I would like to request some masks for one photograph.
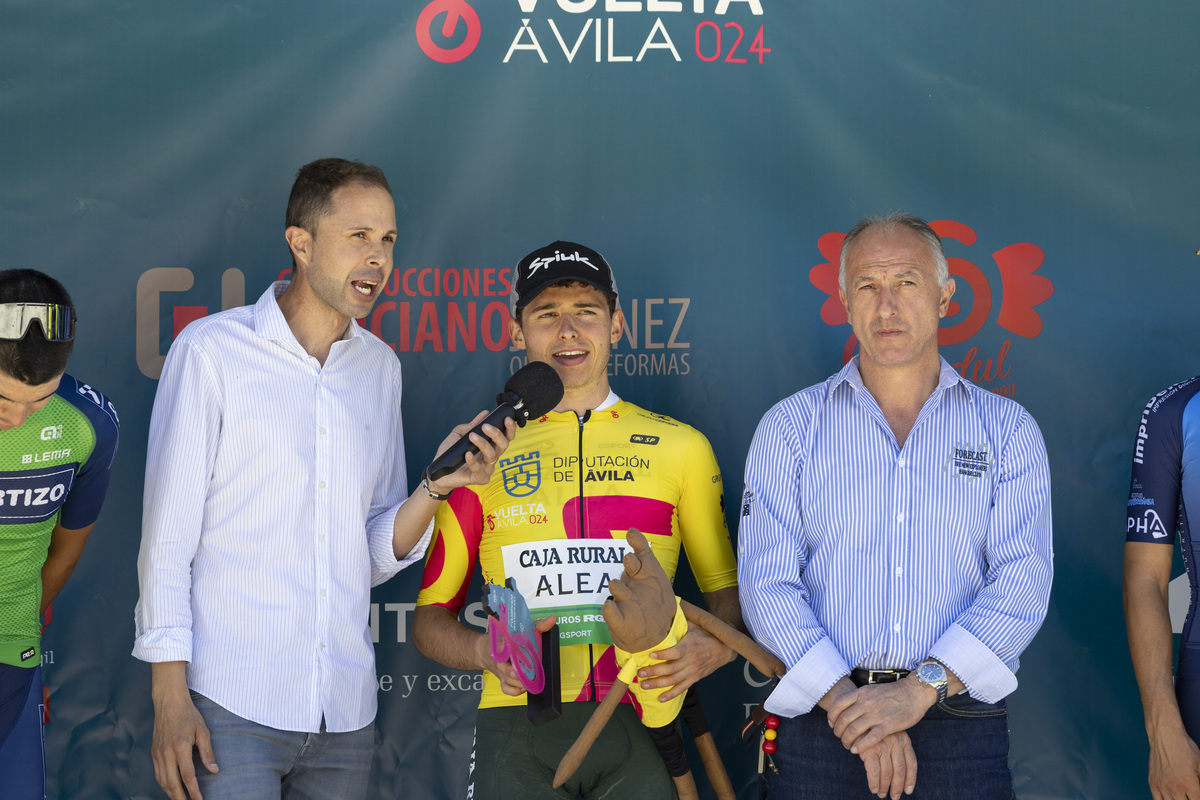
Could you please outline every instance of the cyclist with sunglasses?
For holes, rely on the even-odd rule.
[[[25,269],[0,271],[0,767],[6,799],[44,798],[45,776],[42,730],[41,635],[40,617],[73,571],[104,502],[118,440],[119,422],[111,401],[88,385],[65,373],[75,337],[75,314],[71,298],[59,282],[40,272]]]

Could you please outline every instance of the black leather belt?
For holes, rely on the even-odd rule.
[[[853,668],[849,677],[856,686],[889,683],[899,681],[908,675],[911,670],[897,669],[875,669]]]

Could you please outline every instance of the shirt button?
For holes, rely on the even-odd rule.
[[[320,590],[320,596],[322,597],[326,597],[327,593],[325,589],[321,589],[323,590]]]
[[[319,536],[319,542],[324,543],[326,539],[326,535],[322,534],[320,535]]]
[[[905,459],[902,457],[900,457],[897,462],[897,466],[902,467],[906,466],[905,465]]]
[[[903,522],[904,520],[904,513],[900,512],[897,516],[896,518],[898,522]],[[322,484],[322,489],[324,485],[325,484]]]
[[[893,627],[894,631],[898,633],[901,631],[901,624],[899,623],[895,623]]]
[[[325,648],[325,644],[324,642],[320,642],[319,645],[319,649],[324,650]]]
[[[320,481],[319,486],[320,490],[326,488],[326,482],[324,481]]]
[[[319,428],[319,434],[323,436],[326,434],[326,428],[322,426],[322,427]]]
[[[903,571],[902,567],[897,567],[896,570],[896,575],[902,575]]]

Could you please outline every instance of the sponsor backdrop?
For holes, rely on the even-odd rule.
[[[1140,409],[1156,390],[1200,370],[1195,290],[1200,234],[1197,169],[1200,3],[1133,4],[1102,0],[981,4],[931,0],[374,0],[175,4],[0,1],[1,233],[5,266],[35,266],[60,276],[78,298],[81,335],[71,371],[115,399],[124,424],[112,493],[80,566],[54,606],[45,641],[50,797],[152,798],[150,668],[130,658],[146,430],[157,379],[170,340],[189,320],[254,299],[290,265],[282,236],[285,199],[297,166],[333,154],[382,165],[394,185],[400,233],[387,292],[365,323],[403,362],[410,481],[451,426],[487,406],[523,357],[508,344],[506,299],[513,265],[525,252],[561,236],[595,246],[615,265],[630,326],[608,368],[620,395],[698,426],[712,439],[732,499],[740,495],[743,460],[757,420],[773,402],[836,371],[856,346],[836,298],[835,266],[840,234],[866,213],[904,209],[938,221],[960,287],[942,333],[943,353],[966,376],[1029,407],[1044,429],[1053,469],[1057,575],[1049,617],[1024,659],[1011,705],[1012,763],[1021,799],[1143,797],[1147,746],[1121,619],[1120,572],[1129,466]],[[377,643],[380,707],[374,797],[462,798],[480,678],[426,662],[408,641],[419,569],[376,589],[370,627]],[[741,797],[753,798],[755,752],[736,738],[746,707],[764,696],[761,677],[739,660],[705,682],[703,695]],[[481,625],[478,603],[465,620]]]

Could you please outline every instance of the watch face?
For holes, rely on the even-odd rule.
[[[945,670],[941,665],[935,664],[922,664],[918,669],[918,678],[927,683],[936,683],[946,679]]]

